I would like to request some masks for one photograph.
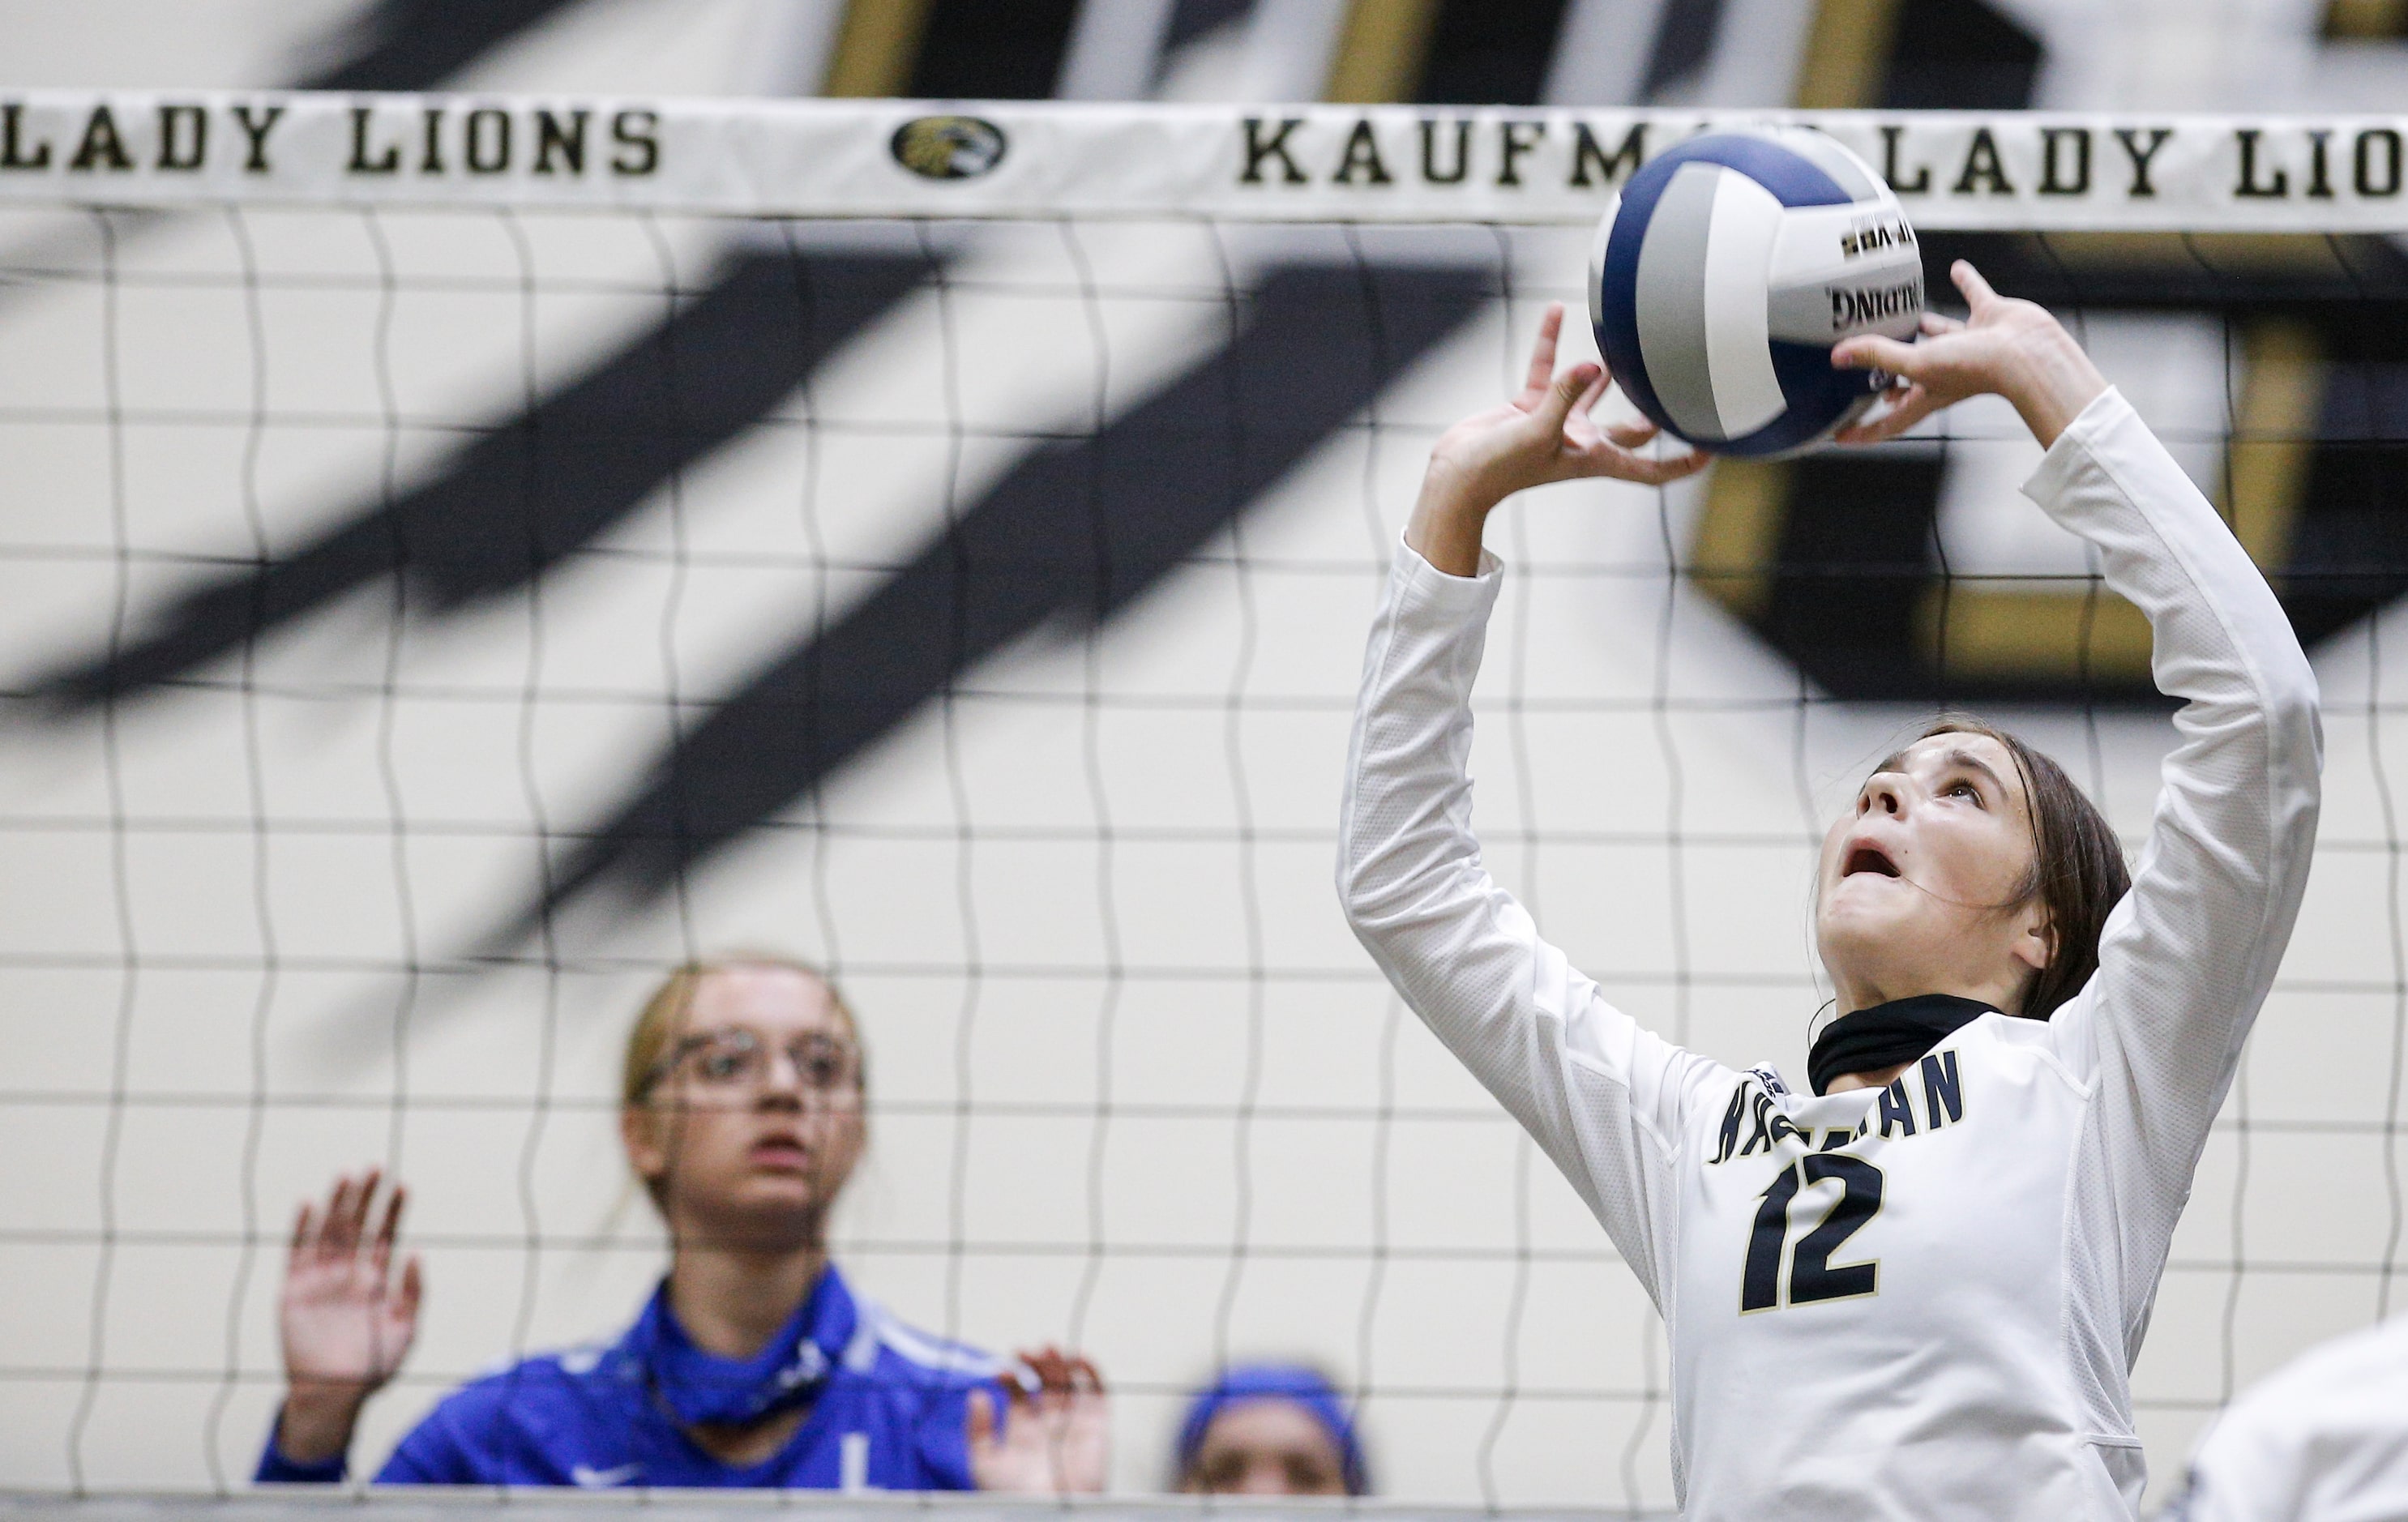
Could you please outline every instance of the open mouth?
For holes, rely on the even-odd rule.
[[[757,1142],[750,1151],[756,1161],[777,1166],[800,1169],[808,1160],[808,1151],[799,1142],[781,1138],[771,1138]]]
[[[1861,845],[1851,852],[1843,866],[1842,878],[1864,873],[1870,873],[1895,879],[1900,875],[1895,864],[1881,850],[1870,845]]]

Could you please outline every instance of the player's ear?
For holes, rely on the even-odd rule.
[[[623,1143],[631,1170],[649,1185],[656,1185],[666,1171],[668,1157],[661,1115],[649,1104],[624,1105],[620,1113],[620,1127]]]
[[[2037,975],[2053,962],[2057,951],[2057,938],[2045,901],[2036,893],[2029,901],[2018,910],[2014,938],[2010,947],[2010,955]]]

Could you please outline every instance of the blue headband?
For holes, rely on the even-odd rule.
[[[1214,1418],[1230,1406],[1261,1400],[1284,1400],[1304,1408],[1328,1433],[1341,1453],[1344,1480],[1349,1495],[1365,1495],[1369,1489],[1364,1456],[1351,1418],[1335,1389],[1322,1373],[1306,1366],[1260,1364],[1232,1366],[1222,1371],[1211,1386],[1195,1395],[1180,1429],[1177,1450],[1182,1476],[1193,1470],[1207,1431]]]

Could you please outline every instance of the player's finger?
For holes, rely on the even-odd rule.
[[[1692,450],[1682,454],[1664,459],[1652,459],[1642,455],[1633,457],[1651,468],[1646,484],[1664,484],[1687,478],[1705,468],[1711,462],[1712,456],[1701,451]]]
[[[371,1256],[380,1283],[383,1280],[392,1259],[401,1216],[407,1199],[407,1189],[397,1185],[389,1195],[371,1245]]]
[[[1582,475],[1608,477],[1641,484],[1665,484],[1695,473],[1706,464],[1709,457],[1700,452],[1694,451],[1661,460],[1600,443],[1582,456]]]
[[[1928,356],[1918,352],[1915,346],[1876,335],[1866,335],[1845,340],[1832,349],[1831,363],[1837,368],[1877,369],[1914,378],[1928,366]]]
[[[1695,455],[1662,461],[1603,444],[1584,457],[1582,475],[1600,477],[1641,484],[1661,484],[1690,473],[1696,467],[1688,463]]]
[[[1563,443],[1574,452],[1584,451],[1598,442],[1601,436],[1591,413],[1602,401],[1611,382],[1601,372],[1575,402],[1567,414],[1562,434]]]
[[[1892,424],[1903,408],[1895,408],[1889,410],[1837,430],[1832,440],[1841,446],[1856,446],[1881,442],[1895,436],[1897,428]]]
[[[1882,442],[1906,432],[1940,408],[1940,402],[1927,388],[1916,386],[1900,395],[1886,410],[1868,420],[1842,430],[1835,440],[1846,446]]]
[[[1553,375],[1555,355],[1564,312],[1562,302],[1551,302],[1541,316],[1526,380],[1525,395],[1540,392],[1546,388]]]
[[[1967,325],[1961,321],[1939,312],[1926,311],[1921,317],[1920,327],[1924,334],[1936,337],[1961,330]]]
[[[371,1166],[365,1173],[351,1198],[344,1223],[343,1248],[347,1254],[355,1254],[367,1231],[368,1219],[375,1203],[380,1181],[380,1171]]]
[[[314,1249],[315,1218],[312,1203],[305,1199],[298,1207],[289,1246],[287,1269],[288,1273],[298,1268]]]
[[[1072,1387],[1084,1393],[1102,1394],[1105,1387],[1100,1372],[1091,1359],[1082,1355],[1070,1360],[1068,1368]]]
[[[342,1255],[342,1226],[349,1215],[354,1185],[351,1176],[339,1175],[327,1199],[315,1239],[316,1255],[321,1261],[330,1261]]]
[[[1016,1409],[1032,1405],[1043,1392],[1045,1386],[1044,1372],[1039,1363],[1042,1354],[1025,1350],[1015,1356],[1010,1367],[1001,1378],[1006,1399]]]
[[[418,1255],[412,1253],[406,1261],[401,1274],[399,1293],[395,1302],[395,1314],[406,1324],[414,1326],[423,1295],[423,1272],[422,1260]]]
[[[1603,430],[1605,437],[1617,445],[1627,450],[1633,450],[1642,447],[1656,437],[1659,430],[1652,422],[1643,418],[1637,420],[1608,424]]]
[[[984,1387],[974,1387],[968,1392],[967,1407],[966,1436],[969,1446],[974,1450],[990,1446],[995,1439],[995,1414],[992,1398]]]
[[[1910,386],[1885,393],[1865,414],[1836,431],[1832,437],[1834,443],[1851,443],[1866,441],[1878,428],[1903,409],[1921,388]]]
[[[1058,1349],[1049,1344],[1025,1358],[1037,1376],[1040,1388],[1047,1392],[1059,1391],[1068,1382],[1068,1362]]]
[[[1612,383],[1609,376],[1600,366],[1597,370],[1595,378],[1576,400],[1571,413],[1584,420],[1603,399]]]
[[[1868,442],[1881,442],[1907,434],[1945,405],[1941,399],[1926,392],[1872,424],[1873,436]]]
[[[1598,366],[1588,363],[1574,366],[1555,378],[1532,413],[1539,427],[1550,438],[1559,434],[1575,405],[1586,395],[1601,374]]]
[[[1998,299],[1996,293],[1975,266],[1966,260],[1958,259],[1952,264],[1950,274],[1952,280],[1968,300],[1969,306],[1977,315],[1983,308]]]

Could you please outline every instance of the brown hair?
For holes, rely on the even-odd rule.
[[[2013,902],[2015,908],[2040,898],[2054,940],[2049,963],[2032,980],[2020,1014],[2042,1020],[2080,991],[2098,966],[2100,940],[2106,917],[2129,888],[2129,876],[2119,841],[2100,811],[2057,763],[2011,732],[1968,714],[1941,715],[1919,738],[1951,734],[1983,735],[1999,742],[2014,759],[2025,786],[2035,859]]]
[[[858,1048],[862,1044],[858,1022],[841,989],[824,969],[805,960],[778,954],[737,952],[684,963],[673,969],[645,1002],[629,1035],[623,1061],[622,1103],[630,1108],[643,1105],[658,1077],[658,1067],[686,1032],[688,1015],[704,979],[719,973],[749,968],[790,970],[810,977],[825,988]],[[867,1087],[866,1053],[857,1070],[861,1086]]]

